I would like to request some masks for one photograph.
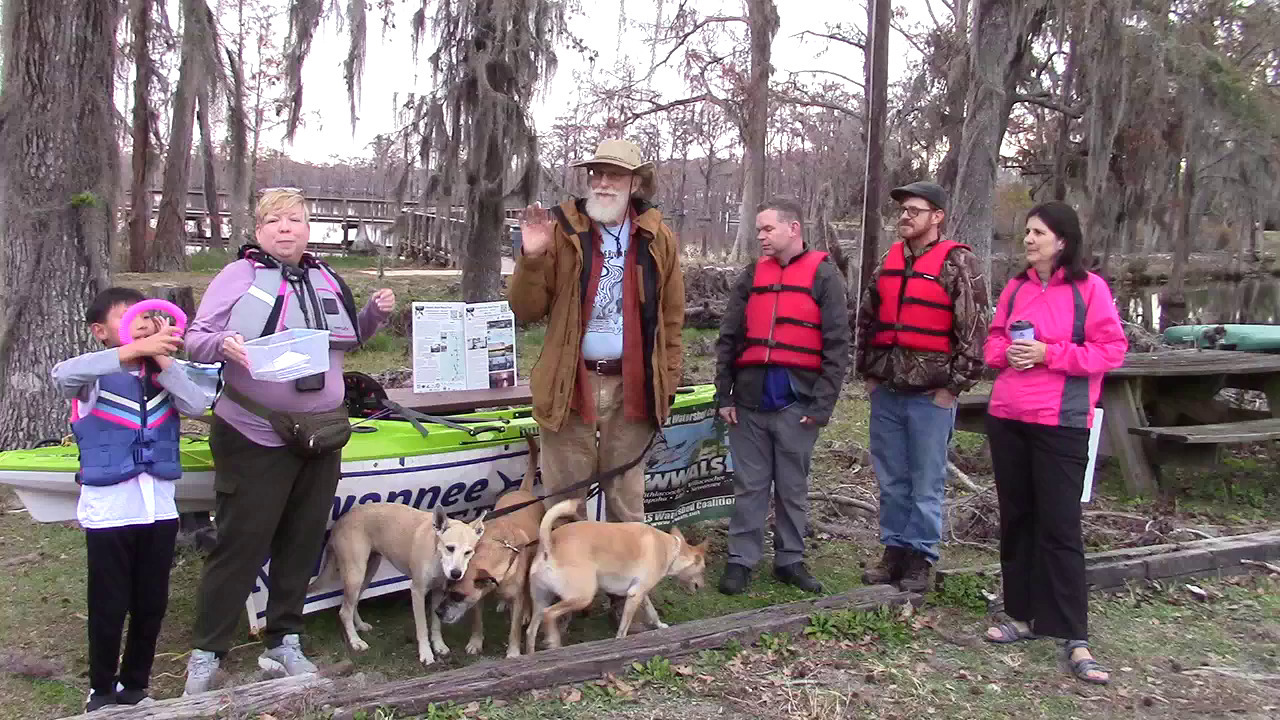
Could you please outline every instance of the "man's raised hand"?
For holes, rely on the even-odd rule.
[[[535,257],[543,255],[550,246],[554,230],[554,224],[550,210],[541,207],[540,203],[535,203],[521,211],[519,218],[521,233],[521,253],[526,256]]]

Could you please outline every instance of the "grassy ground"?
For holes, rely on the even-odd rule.
[[[887,634],[891,640],[868,643],[863,637],[848,637],[850,620],[820,626],[813,637],[768,640],[734,660],[717,654],[677,670],[658,665],[632,673],[618,684],[563,689],[508,705],[480,707],[468,715],[494,718],[653,717],[761,717],[765,708],[788,717],[908,716],[930,713],[961,717],[1110,717],[1116,714],[1179,718],[1208,709],[1234,709],[1246,716],[1266,716],[1263,706],[1280,704],[1274,685],[1214,675],[1187,675],[1173,670],[1208,665],[1264,674],[1280,673],[1280,585],[1257,577],[1237,584],[1211,584],[1212,602],[1194,602],[1181,586],[1138,588],[1128,595],[1093,600],[1094,631],[1099,656],[1118,671],[1116,685],[1104,691],[1081,687],[1058,674],[1047,642],[1011,649],[995,649],[971,640],[983,628],[983,602],[975,585],[934,598],[921,615],[901,624],[881,618],[851,622],[856,632]],[[21,512],[0,513],[0,593],[0,697],[0,720],[59,717],[83,703],[86,667],[83,537],[73,526],[35,524]],[[1180,475],[1184,498],[1172,522],[1233,530],[1253,528],[1280,516],[1280,470],[1264,455],[1232,458],[1229,470],[1210,475]],[[869,470],[865,467],[866,406],[860,390],[850,386],[816,453],[814,485],[853,497],[874,498]],[[654,599],[667,622],[679,622],[803,598],[803,594],[760,573],[747,594],[730,598],[712,590],[723,568],[723,533],[702,526],[691,533],[712,538],[715,558],[708,571],[709,588],[695,597],[663,584]],[[832,593],[858,586],[862,567],[878,555],[874,518],[840,517],[830,506],[817,502],[814,517],[843,526],[846,540],[818,532],[810,544],[809,565]],[[412,623],[405,596],[371,599],[361,612],[376,628],[366,635],[372,650],[355,660],[365,682],[421,675],[412,643]],[[170,604],[154,673],[154,692],[165,697],[180,693],[201,558],[183,550],[174,569]],[[335,663],[346,657],[332,611],[309,617],[307,647],[320,663]],[[1143,515],[1154,508],[1120,494],[1116,470],[1105,464],[1097,508]],[[943,549],[943,565],[958,568],[996,559],[979,531],[977,540],[952,541]],[[225,665],[231,683],[254,680],[259,648],[245,631],[246,644],[233,651]],[[982,438],[960,433],[957,438],[958,461],[983,482]],[[606,637],[611,633],[604,612],[574,623],[566,642]],[[456,653],[437,667],[454,667],[472,660],[461,653],[467,628],[447,627],[445,636]],[[502,652],[506,616],[488,616],[486,655]],[[536,330],[523,333],[521,346],[530,361],[540,340]],[[691,331],[686,338],[695,349],[709,335]],[[1117,535],[1094,534],[1092,544],[1102,548]],[[444,708],[431,718],[457,717],[461,708]],[[700,378],[711,368],[705,357],[697,357]],[[950,503],[959,508],[975,496],[959,496]]]
[[[1125,595],[1093,598],[1091,610],[1097,655],[1115,671],[1115,683],[1105,690],[1082,686],[1058,672],[1047,640],[1006,649],[974,641],[986,620],[981,589],[973,583],[931,598],[922,611],[909,618],[840,615],[815,622],[809,635],[764,638],[756,648],[729,648],[676,666],[658,658],[620,678],[528,695],[513,701],[435,708],[426,718],[484,717],[507,720],[542,718],[712,718],[963,717],[967,718],[1182,717],[1231,714],[1237,717],[1273,717],[1280,702],[1275,680],[1280,664],[1280,582],[1253,577],[1201,585],[1211,593],[1209,602],[1196,601],[1182,585],[1135,588]],[[72,526],[34,524],[23,512],[0,512],[0,684],[0,720],[59,717],[81,708],[86,690],[84,536]],[[1180,487],[1176,506],[1125,497],[1115,463],[1102,464],[1094,509],[1162,519],[1152,527],[1122,518],[1087,518],[1086,537],[1092,549],[1161,541],[1178,528],[1202,528],[1218,534],[1256,529],[1280,519],[1280,470],[1272,451],[1264,448],[1238,452],[1213,471],[1179,471],[1166,479]],[[815,488],[874,502],[875,485],[866,454],[868,405],[859,387],[850,385],[818,444],[812,476]],[[879,555],[875,518],[842,515],[831,505],[815,502],[812,516],[841,528],[840,538],[820,530],[811,540],[808,563],[830,593],[856,587],[863,565]],[[712,590],[723,568],[723,533],[710,527],[693,528],[694,539],[710,536],[714,551],[706,590],[695,597],[663,584],[654,598],[665,620],[674,623],[798,599],[804,595],[761,572],[746,595],[728,598]],[[362,614],[376,629],[364,635],[372,649],[355,660],[363,682],[419,676],[407,598],[398,594],[362,604]],[[186,549],[178,556],[154,674],[154,694],[167,698],[181,691],[201,557]],[[955,495],[949,504],[948,529],[957,533],[943,549],[943,566],[959,567],[992,562],[995,506],[989,493]],[[361,297],[383,284],[392,285],[402,301],[454,297],[456,280],[433,278],[377,278],[343,270]],[[349,358],[348,368],[372,371],[407,365],[408,340],[385,333]],[[319,663],[335,663],[346,658],[332,610],[308,617],[307,648]],[[710,380],[714,331],[686,330],[685,383]],[[955,438],[956,463],[982,485],[989,481],[982,436],[959,432]],[[257,679],[256,658],[261,651],[241,627],[246,641],[225,662],[229,683]],[[606,614],[599,611],[573,624],[567,643],[610,636]],[[542,328],[532,327],[518,334],[519,370],[526,379],[542,342]],[[212,275],[208,272],[163,276],[122,276],[122,281],[141,286],[158,281],[195,285],[199,293]],[[468,628],[448,627],[444,636],[456,653],[431,669],[455,667],[473,660],[461,653]],[[506,616],[488,615],[486,655],[500,654],[505,644]],[[1206,665],[1229,669],[1242,677],[1181,671]],[[0,507],[18,507],[12,495],[0,490]],[[394,713],[373,713],[366,720],[395,718]]]

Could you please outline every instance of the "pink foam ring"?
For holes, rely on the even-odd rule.
[[[130,306],[121,317],[119,328],[119,339],[122,344],[130,344],[133,340],[129,329],[135,317],[142,313],[158,311],[174,318],[175,325],[180,331],[185,330],[187,323],[187,318],[185,313],[181,308],[170,302],[162,299],[148,299]]]

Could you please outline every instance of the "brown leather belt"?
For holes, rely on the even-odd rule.
[[[621,359],[613,359],[609,360],[591,360],[585,361],[587,369],[601,375],[612,376],[617,376],[622,374],[622,363]]]

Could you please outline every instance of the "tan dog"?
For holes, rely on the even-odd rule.
[[[528,617],[528,569],[536,551],[539,525],[544,513],[544,503],[534,502],[520,510],[490,520],[465,573],[459,581],[449,583],[444,603],[439,606],[438,613],[446,624],[457,623],[468,609],[472,615],[472,633],[466,648],[467,654],[478,654],[483,648],[483,598],[495,591],[500,599],[500,607],[505,605],[511,613],[506,657],[519,657],[521,635]],[[537,500],[533,487],[538,467],[539,448],[536,438],[529,437],[529,464],[520,487],[501,496],[495,505],[495,511],[523,502]]]
[[[399,503],[372,503],[358,506],[342,516],[334,526],[322,562],[320,576],[339,574],[343,588],[343,600],[339,616],[346,640],[353,651],[362,652],[369,648],[356,632],[373,630],[358,616],[357,603],[385,557],[399,571],[409,577],[419,659],[424,665],[433,663],[436,655],[447,656],[450,651],[442,638],[439,618],[434,611],[442,600],[446,578],[462,578],[485,529],[483,514],[470,524],[449,518],[439,511],[425,512]],[[430,639],[428,644],[426,597],[431,594]]]
[[[539,625],[546,625],[545,637],[548,648],[561,646],[560,618],[589,607],[598,590],[626,599],[615,638],[625,638],[637,610],[643,606],[648,623],[658,628],[665,628],[647,594],[665,577],[674,576],[687,591],[696,592],[704,583],[706,541],[696,546],[688,545],[678,527],[667,533],[640,522],[610,523],[587,521],[571,522],[551,531],[557,520],[578,513],[581,500],[567,500],[556,504],[543,517],[539,530],[539,547],[530,569],[529,583],[532,602],[532,617],[526,633],[526,652],[533,653]],[[551,606],[554,596],[561,600]]]

